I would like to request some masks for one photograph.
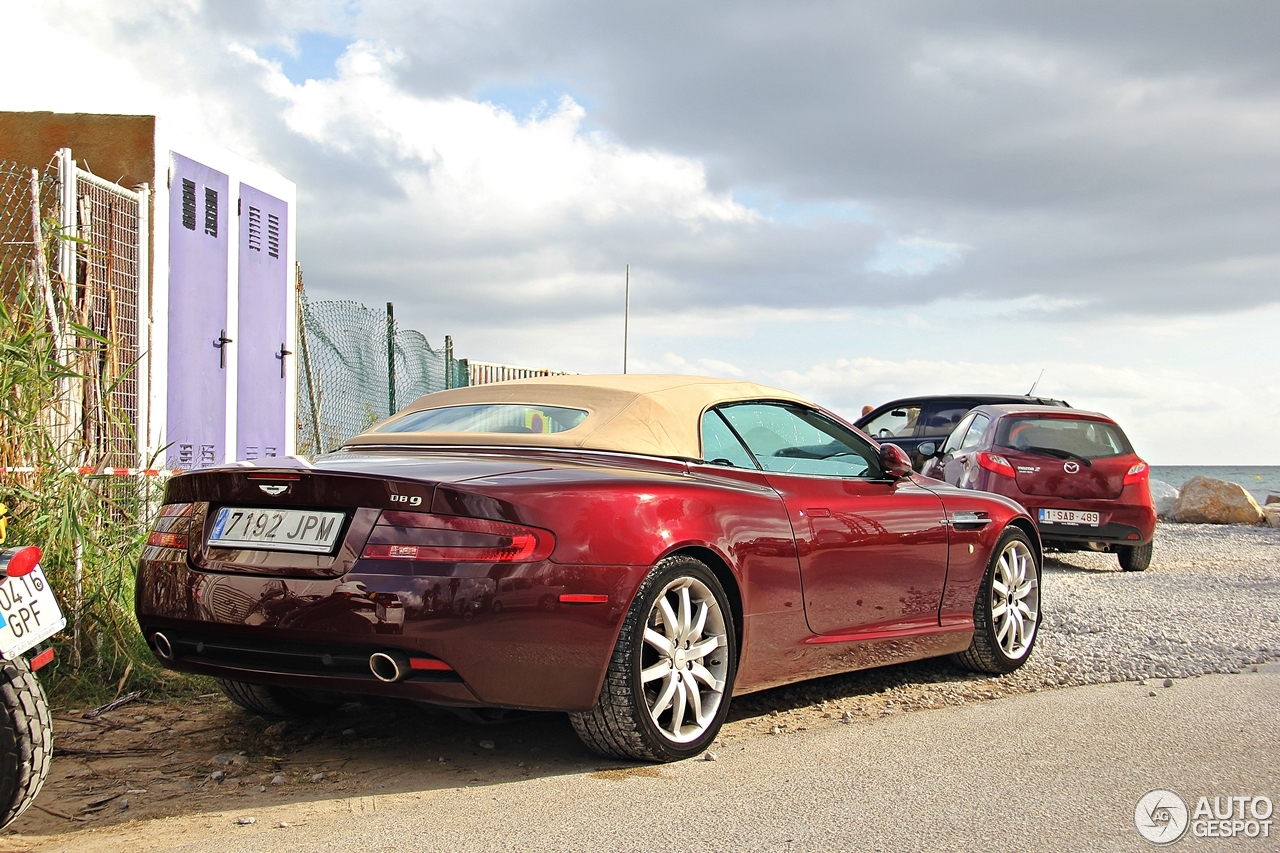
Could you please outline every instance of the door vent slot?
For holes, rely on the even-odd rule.
[[[279,258],[280,238],[280,231],[279,218],[273,214],[268,214],[268,254],[273,258]]]
[[[262,240],[262,230],[261,211],[256,207],[250,205],[248,219],[248,246],[250,250],[261,252]]]
[[[218,235],[218,192],[206,186],[204,194],[204,233],[217,239]]]
[[[196,189],[194,181],[184,178],[182,184],[181,200],[182,204],[182,224],[184,228],[194,231],[196,226]]]

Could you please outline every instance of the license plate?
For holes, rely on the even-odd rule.
[[[0,582],[0,657],[10,659],[22,654],[65,628],[66,622],[41,567],[37,565],[29,574]]]
[[[1042,508],[1038,510],[1039,520],[1043,523],[1097,527],[1100,523],[1100,517],[1098,512],[1081,511],[1051,508]]]
[[[236,507],[223,507],[218,512],[207,544],[214,547],[325,553],[331,552],[342,528],[345,513],[287,509]]]

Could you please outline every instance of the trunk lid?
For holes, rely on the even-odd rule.
[[[1124,478],[1130,467],[1140,459],[1135,455],[1092,459],[1062,458],[1036,453],[1001,448],[1001,452],[1013,466],[1019,491],[1027,495],[1060,497],[1066,499],[1117,499],[1122,495]]]
[[[165,504],[191,504],[187,533],[187,558],[194,568],[214,572],[292,577],[329,578],[344,575],[355,563],[383,509],[431,510],[436,485],[543,469],[546,462],[515,457],[373,453],[339,453],[323,458],[314,466],[281,458],[278,467],[252,466],[225,467],[182,474],[170,480],[165,493]],[[321,514],[341,512],[331,544],[321,553],[292,550],[282,540],[280,548],[256,547],[220,547],[210,539],[223,508],[230,514],[241,510],[266,511],[269,517],[284,518],[281,533],[315,515],[322,524],[334,518]],[[166,532],[181,532],[170,524]]]

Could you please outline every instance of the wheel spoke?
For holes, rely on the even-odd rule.
[[[642,683],[647,683],[666,676],[672,672],[672,662],[668,659],[664,659],[653,665],[642,670],[641,677]]]
[[[687,653],[688,659],[695,660],[700,660],[704,657],[723,645],[725,641],[723,636],[712,636],[701,641],[695,645],[691,646]]]
[[[652,628],[645,627],[644,636],[645,643],[647,643],[661,654],[669,658],[674,654],[674,644],[672,639],[659,633]]]
[[[1007,604],[1002,602],[992,608],[992,619],[998,619],[1005,615],[1009,608]]]
[[[650,709],[650,714],[655,724],[658,724],[658,718],[672,703],[672,699],[677,691],[678,675],[672,671],[668,676]]]
[[[657,604],[660,611],[663,623],[664,632],[674,648],[675,643],[680,639],[678,635],[678,627],[676,614],[667,600],[665,594],[658,599]]]
[[[691,624],[693,619],[691,599],[688,585],[679,590],[678,615],[678,632],[675,638],[679,643],[690,639]]]
[[[695,679],[705,684],[708,688],[716,693],[722,693],[724,688],[723,682],[716,679],[709,669],[699,663],[694,663],[689,671]]]
[[[1012,625],[1012,619],[1006,615],[1007,616],[999,621],[999,628],[996,633],[997,641],[1003,645],[1006,637]]]
[[[672,708],[671,724],[670,733],[678,739],[681,735],[687,699],[687,687],[679,672],[672,678],[676,688]]]
[[[702,636],[711,606],[715,602],[704,600],[699,605],[696,616],[690,631],[689,638],[692,639]]]
[[[997,578],[993,577],[992,582],[992,588],[1000,597],[1004,597],[1008,595],[1009,589],[1007,585],[1003,583]]]
[[[703,726],[701,696],[699,687],[692,675],[687,670],[683,675],[683,680],[686,687],[689,706],[695,720],[699,726]]]

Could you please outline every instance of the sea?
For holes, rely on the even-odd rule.
[[[1260,504],[1265,503],[1267,495],[1280,495],[1280,466],[1173,466],[1151,465],[1151,479],[1162,481],[1180,490],[1185,482],[1196,476],[1205,476],[1239,484],[1249,491]]]

